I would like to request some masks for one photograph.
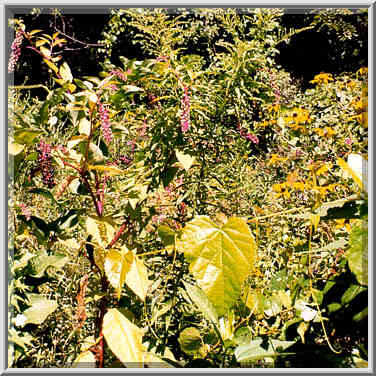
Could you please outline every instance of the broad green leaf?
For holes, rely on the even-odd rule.
[[[156,309],[156,307],[154,307],[152,316],[150,320],[151,325],[155,324],[154,323],[158,318],[159,317],[163,316],[164,314],[171,310],[171,309],[176,303],[177,302],[173,299],[171,299],[165,303],[163,303],[163,307],[160,309]]]
[[[283,341],[272,339],[267,340],[267,342],[264,346],[262,339],[256,339],[247,344],[240,345],[235,349],[234,354],[238,362],[242,362],[253,361],[267,357],[275,357],[281,355],[281,352],[293,345],[296,341]]]
[[[193,327],[190,327],[186,328],[180,333],[178,341],[183,352],[187,353],[188,354],[197,354],[202,346],[202,339],[200,333],[200,332],[197,328]]]
[[[73,78],[71,71],[68,64],[65,62],[60,66],[59,71],[59,73],[61,77],[64,81],[67,81],[72,82]]]
[[[353,228],[350,234],[350,247],[346,254],[348,262],[349,267],[352,272],[356,277],[357,281],[362,285],[368,285],[368,235],[367,222],[362,220],[357,226]]]
[[[89,159],[94,161],[95,162],[100,162],[104,160],[104,158],[103,154],[101,150],[98,146],[93,143],[90,143],[89,146]]]
[[[209,300],[205,294],[199,287],[192,285],[187,282],[183,281],[186,291],[191,300],[195,303],[199,310],[204,316],[207,319],[218,326],[219,324],[218,319],[218,315],[213,304]]]
[[[264,311],[264,303],[265,299],[262,293],[257,291],[247,291],[243,296],[243,300],[246,305],[251,311],[251,312],[258,313],[263,313]],[[248,290],[250,290],[249,287]]]
[[[135,363],[140,365],[143,364],[145,348],[142,342],[143,335],[142,330],[132,323],[122,314],[117,309],[113,308],[108,310],[104,317],[102,331],[105,339],[109,347],[114,354],[125,366],[135,366]]]
[[[256,244],[253,236],[247,224],[243,219],[234,217],[229,219],[227,223],[220,227],[210,220],[210,218],[205,216],[198,216],[188,223],[182,231],[181,238],[177,240],[177,248],[184,253],[187,259],[190,263],[190,271],[196,279],[198,284],[202,289],[213,304],[221,317],[234,303],[239,297],[242,283],[252,270],[256,254]]]
[[[24,148],[24,145],[22,145],[15,143],[8,143],[8,153],[12,155],[16,155],[22,152]]]
[[[117,250],[112,249],[106,252],[104,262],[104,269],[106,273],[108,280],[117,293],[117,298],[120,299],[122,288],[125,282],[125,277],[128,272],[130,268],[131,262],[133,261],[133,257],[131,255],[131,260],[129,260],[129,253],[125,253]]]
[[[36,294],[28,294],[27,296],[29,303],[31,307],[25,310],[23,314],[26,318],[25,324],[30,323],[39,325],[43,323],[47,317],[57,309],[57,302],[54,300],[49,300],[40,295]]]
[[[14,132],[14,138],[17,144],[26,144],[30,145],[34,143],[35,138],[37,138],[41,133],[40,131],[32,129],[23,129],[25,128],[17,130]]]
[[[54,197],[49,190],[41,188],[35,188],[28,191],[29,193],[38,194],[43,196],[51,200],[53,203],[58,204],[58,203]]]
[[[60,269],[69,261],[69,258],[61,254],[49,255],[48,256],[44,250],[39,250],[36,256],[31,259],[31,263],[33,270],[32,276],[38,278],[42,278],[47,268],[52,267],[50,266]]]
[[[91,124],[89,120],[86,119],[88,118],[82,118],[79,123],[79,133],[88,136],[90,135]]]
[[[165,225],[162,225],[158,227],[158,234],[159,236],[162,240],[165,246],[173,245],[175,242],[175,233],[169,226]]]
[[[96,359],[94,355],[91,351],[84,351],[77,357],[71,367],[74,368],[96,368]]]
[[[143,301],[145,301],[146,296],[150,283],[148,277],[147,270],[143,262],[136,254],[134,249],[134,251],[129,251],[126,255],[127,259],[130,263],[130,267],[129,271],[125,274],[125,282],[130,289]]]
[[[185,154],[177,150],[175,150],[176,156],[178,160],[182,165],[185,170],[188,171],[194,162],[195,161],[195,157],[193,157],[187,154]]]
[[[351,284],[349,288],[345,291],[341,298],[341,303],[344,304],[350,303],[357,295],[364,291],[367,291],[367,288],[359,285],[357,284]]]

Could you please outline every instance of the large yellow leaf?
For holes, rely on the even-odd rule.
[[[146,349],[142,343],[142,330],[132,323],[122,314],[117,309],[113,308],[108,310],[103,319],[103,327],[102,331],[105,339],[109,347],[116,357],[127,367],[141,367],[143,364]]]
[[[247,224],[243,219],[234,217],[229,219],[223,226],[216,225],[209,217],[203,216],[198,216],[188,223],[182,231],[182,235],[177,242],[177,248],[184,253],[187,259],[190,263],[190,271],[195,277],[198,284],[213,304],[220,316],[225,314],[226,310],[231,307],[239,296],[241,289],[241,285],[250,272],[253,266],[256,254],[256,244],[253,236]]]
[[[64,81],[67,81],[72,82],[73,78],[69,65],[65,62],[60,66],[59,71],[60,75]]]
[[[143,301],[145,300],[147,292],[150,282],[148,279],[147,270],[143,262],[140,258],[136,256],[135,252],[131,251],[126,255],[128,260],[131,260],[130,268],[128,272],[125,276],[125,281],[128,287]]]
[[[105,256],[104,263],[104,268],[107,277],[110,283],[117,292],[117,298],[120,299],[122,288],[124,284],[126,276],[131,266],[133,259],[133,254],[112,249],[107,251]]]

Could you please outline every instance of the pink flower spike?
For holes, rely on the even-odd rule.
[[[350,146],[352,143],[352,142],[351,138],[346,138],[345,141],[346,144]]]
[[[30,220],[31,216],[31,213],[29,208],[23,203],[22,203],[20,204],[19,205],[19,206],[23,215],[25,216],[27,220]]]
[[[23,39],[23,34],[22,30],[18,30],[20,31],[17,31],[16,36],[11,46],[11,55],[8,64],[8,73],[13,73],[21,52],[20,47],[22,43]]]
[[[109,118],[109,112],[108,108],[104,107],[104,106],[99,100],[98,103],[98,110],[100,118],[102,131],[103,138],[104,138],[107,144],[110,144],[112,140],[112,133],[111,126]]]

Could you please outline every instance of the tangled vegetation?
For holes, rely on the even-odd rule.
[[[246,367],[368,367],[368,247],[367,243],[368,191],[365,168],[368,154],[368,75],[366,67],[336,75],[325,71],[313,77],[306,91],[276,61],[279,44],[326,21],[325,11],[309,26],[288,31],[281,26],[282,9],[194,9],[169,12],[163,9],[115,9],[100,42],[104,56],[99,76],[73,76],[74,69],[63,58],[72,40],[58,31],[49,35],[43,30],[29,29],[21,17],[9,21],[15,32],[8,69],[12,74],[24,49],[31,49],[49,69],[50,80],[36,84],[9,85],[8,92],[9,144],[9,367],[183,367],[187,368]],[[111,59],[111,50],[121,32],[144,52],[144,60],[121,57],[118,66]],[[347,29],[330,17],[330,25]],[[43,94],[32,95],[39,88]]]

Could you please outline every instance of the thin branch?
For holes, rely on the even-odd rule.
[[[106,45],[102,44],[95,44],[83,42],[77,39],[66,34],[55,27],[54,26],[55,31],[59,32],[61,34],[65,37],[77,43],[85,45],[87,47],[103,47]]]

